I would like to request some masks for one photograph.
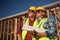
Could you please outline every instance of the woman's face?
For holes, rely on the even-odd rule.
[[[28,13],[28,17],[34,17],[34,13]]]
[[[33,11],[29,11],[28,13],[28,17],[35,17],[35,12]]]
[[[37,17],[40,17],[44,15],[45,13],[42,11],[37,11]]]

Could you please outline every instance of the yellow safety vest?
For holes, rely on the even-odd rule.
[[[37,27],[44,30],[44,26],[43,28],[45,22],[49,19],[47,18],[43,18],[40,22]],[[51,39],[48,37],[42,37],[38,39],[36,38],[32,38],[32,40],[53,40],[53,38]]]
[[[26,36],[28,31],[27,30],[23,30],[22,33],[22,40],[24,40]],[[34,22],[33,27],[37,27],[38,23],[38,22],[37,18]],[[24,25],[29,25],[29,18],[26,18],[28,19],[23,21],[25,21]]]

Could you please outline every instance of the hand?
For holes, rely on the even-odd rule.
[[[34,30],[32,30],[30,31],[33,36],[34,34]]]
[[[41,32],[40,34],[40,31],[37,35],[38,37],[42,37],[47,36],[45,32]]]

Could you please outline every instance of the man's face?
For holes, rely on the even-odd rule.
[[[42,11],[37,11],[37,17],[40,17],[44,15],[45,13]]]
[[[31,9],[28,13],[28,17],[35,17],[35,12],[32,10]]]

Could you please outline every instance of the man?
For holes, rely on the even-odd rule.
[[[34,23],[38,24],[35,22],[36,16],[35,18],[36,14],[36,10],[35,6],[31,6],[28,11],[28,18],[25,18],[23,26],[24,25],[35,26],[36,26]],[[22,40],[32,40],[32,35],[31,31],[23,30],[22,31]]]
[[[54,40],[55,35],[56,37],[57,32],[56,28],[52,20],[48,19],[46,13],[45,8],[43,7],[37,7],[36,11],[37,15],[37,19],[40,20],[40,21],[38,25],[38,29],[39,28],[43,30],[47,30],[44,32],[36,32],[35,30],[34,34],[35,32],[35,38],[37,38],[33,40]]]

